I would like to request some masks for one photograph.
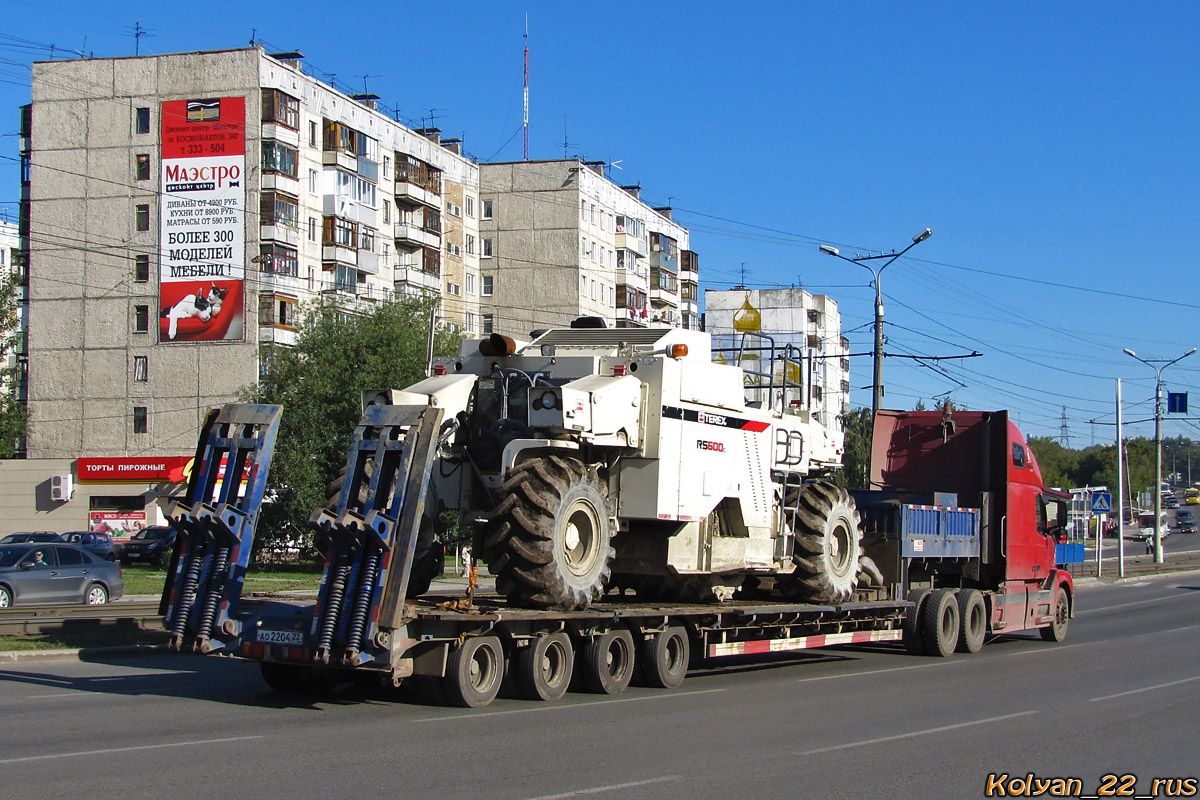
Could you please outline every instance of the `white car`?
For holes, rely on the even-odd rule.
[[[1155,529],[1152,527],[1143,527],[1139,529],[1138,539],[1145,541],[1153,540],[1155,533]],[[1164,525],[1161,530],[1162,538],[1165,539],[1170,532],[1170,529]]]

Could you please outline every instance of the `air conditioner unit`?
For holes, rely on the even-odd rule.
[[[51,476],[51,500],[59,502],[66,502],[70,500],[73,493],[73,484],[72,475],[68,473]]]

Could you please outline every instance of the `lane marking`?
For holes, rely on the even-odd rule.
[[[55,694],[39,695],[28,696],[26,699],[34,700],[55,698],[72,697],[87,696],[86,693],[76,691],[72,692]]]
[[[244,736],[170,743],[165,743],[117,748],[110,748],[68,753],[58,753],[7,759],[0,760],[0,765],[68,758],[98,755],[104,755],[170,748],[243,741],[261,739],[265,737],[258,735]]]
[[[802,756],[813,755],[907,739],[936,734],[958,729],[1004,721],[1037,714],[1037,710],[1032,710],[978,720],[888,736],[803,751],[796,754]]]
[[[550,795],[543,795],[528,799],[530,800],[562,800],[566,798],[595,794],[677,780],[682,776],[672,775],[649,779],[595,787]]]
[[[1115,694],[1099,697],[1089,698],[1089,702],[1093,702],[1107,700],[1127,696],[1188,683],[1193,681],[1200,680],[1200,676],[1195,676],[1190,678],[1144,687]]]
[[[478,719],[484,717],[552,711],[586,708],[604,705],[672,698],[676,698],[724,692],[728,689],[721,688],[715,689],[657,694],[640,697],[631,697],[618,699],[575,703],[563,705],[543,705],[526,708],[487,712],[455,714],[450,716],[424,718],[408,721],[412,723],[438,722],[465,719]]]
[[[887,668],[833,675],[820,676],[797,679],[797,682],[810,682],[848,678],[911,670],[958,665],[969,663],[965,660],[943,660],[931,663],[891,668]]]
[[[1076,616],[1087,613],[1091,613],[1147,604],[1167,602],[1175,600],[1200,596],[1200,593],[1192,592],[1172,595],[1160,598],[1155,598],[1109,606],[1094,608],[1086,608],[1075,612]]]
[[[1086,647],[1105,644],[1113,640],[1096,640],[1098,641],[1085,642],[1068,645],[1057,645],[1046,647],[1040,647],[1033,649],[1009,653],[1004,654],[1007,657],[1016,657],[1025,656],[1033,654],[1056,653],[1069,649],[1081,647]]]

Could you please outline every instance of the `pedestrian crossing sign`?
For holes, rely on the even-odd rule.
[[[1112,512],[1112,497],[1110,492],[1097,492],[1092,494],[1092,504],[1091,509],[1094,514],[1108,514]]]

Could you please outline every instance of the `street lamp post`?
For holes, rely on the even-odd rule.
[[[883,331],[884,309],[880,281],[880,276],[884,269],[915,246],[931,236],[932,230],[927,228],[913,237],[912,243],[899,252],[885,254],[850,257],[842,256],[837,248],[825,244],[820,245],[820,252],[830,255],[868,269],[872,273],[875,292],[874,341],[873,358],[872,411],[875,415],[881,407],[883,392],[883,353],[884,335]],[[867,262],[888,258],[883,265],[877,268]]]
[[[1154,516],[1154,562],[1161,564],[1164,560],[1162,545],[1161,505],[1162,489],[1162,440],[1161,433],[1162,411],[1162,373],[1166,368],[1196,352],[1196,348],[1191,349],[1182,355],[1172,360],[1162,359],[1145,359],[1140,357],[1132,350],[1125,348],[1125,353],[1155,370],[1156,376],[1155,419],[1155,442],[1156,448],[1154,498],[1153,512]]]

